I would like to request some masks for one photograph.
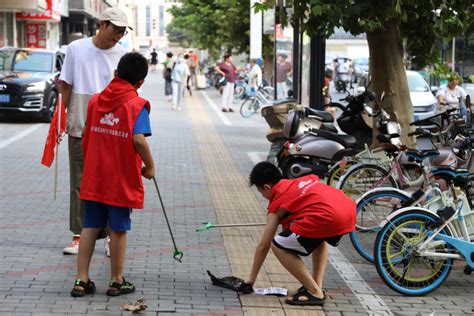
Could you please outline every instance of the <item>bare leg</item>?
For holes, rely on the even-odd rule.
[[[319,286],[315,281],[312,276],[309,272],[302,259],[297,255],[291,252],[279,248],[272,244],[272,251],[283,266],[313,295],[321,299],[324,297],[322,290]]]
[[[98,233],[104,228],[83,228],[81,234],[78,254],[77,261],[77,270],[78,268],[77,278],[86,283],[89,279],[89,268],[92,255],[95,247],[96,240]]]
[[[127,240],[127,235],[126,231],[122,231],[118,232],[111,230],[110,233],[110,243],[111,265],[111,280],[118,283],[123,283],[123,277],[122,279],[123,274],[125,257],[126,246]]]
[[[323,281],[326,268],[329,251],[329,247],[327,243],[323,242],[319,247],[314,250],[312,254],[313,272],[313,278],[316,283],[321,287],[319,288],[323,288]]]

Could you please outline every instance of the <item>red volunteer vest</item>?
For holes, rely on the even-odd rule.
[[[111,113],[98,112],[98,94],[92,97],[88,106],[86,127],[83,139],[84,169],[80,193],[80,199],[103,203],[115,206],[142,209],[144,201],[144,189],[141,174],[142,160],[135,148],[133,141],[133,130],[135,122],[141,110],[146,106],[149,112],[150,108],[148,101],[138,96],[126,102]]]

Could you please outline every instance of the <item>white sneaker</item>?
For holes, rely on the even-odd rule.
[[[177,111],[181,111],[181,107],[177,107],[176,109]]]
[[[80,235],[74,235],[72,241],[67,247],[63,249],[63,254],[67,254],[76,255],[78,254],[80,238]]]
[[[109,236],[105,238],[105,248],[106,256],[109,257],[110,257],[110,238]]]
[[[176,110],[177,108],[174,104],[172,107],[172,110]]]

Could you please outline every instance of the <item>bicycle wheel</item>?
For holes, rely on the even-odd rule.
[[[346,160],[348,161],[344,161],[344,163],[339,162],[337,163],[329,170],[327,178],[327,185],[329,185],[335,188],[337,184],[346,171],[352,166],[356,164],[358,162],[351,160]]]
[[[342,177],[336,187],[337,188],[344,191],[346,195],[350,197],[355,201],[365,193],[374,188],[379,187],[389,187],[396,188],[398,187],[397,183],[387,170],[377,165],[371,164],[358,164],[351,167]]]
[[[248,99],[243,102],[240,108],[240,112],[241,114],[244,118],[248,118],[255,114],[256,112],[257,104],[255,103],[259,102],[254,98],[250,99]]]
[[[374,262],[373,252],[374,246],[374,242],[378,233],[381,229],[380,225],[390,213],[400,208],[402,204],[410,198],[410,194],[399,191],[399,190],[388,189],[369,192],[361,197],[357,204],[356,213],[356,229],[350,233],[350,239],[355,249],[363,258],[372,263]]]
[[[376,269],[383,281],[393,290],[404,295],[413,296],[425,295],[439,287],[449,274],[454,259],[440,256],[422,256],[423,250],[418,248],[428,237],[433,230],[429,226],[436,222],[437,218],[433,213],[419,208],[414,208],[400,214],[391,219],[380,231],[375,242],[374,253]],[[426,249],[431,253],[447,254],[455,252],[453,248],[444,242],[435,238],[428,245]],[[440,232],[445,235],[452,236],[451,230],[447,227]]]
[[[234,93],[236,99],[240,99],[243,98],[244,94],[246,90],[245,87],[239,86],[235,88]]]

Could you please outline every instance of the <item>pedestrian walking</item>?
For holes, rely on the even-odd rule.
[[[190,50],[189,53],[189,58],[188,65],[190,69],[190,79],[192,86],[197,87],[196,76],[200,73],[199,66],[199,59],[197,55],[195,54],[193,50]]]
[[[70,229],[73,234],[73,241],[63,250],[63,254],[77,254],[82,227],[83,211],[84,206],[79,197],[83,167],[82,139],[87,110],[87,105],[92,95],[103,90],[113,77],[114,72],[120,59],[126,52],[124,48],[116,43],[127,33],[128,23],[125,12],[117,8],[107,8],[100,16],[98,33],[92,37],[74,41],[68,45],[67,51],[60,77],[61,82],[60,88],[67,111],[67,126],[70,176]]]
[[[189,93],[191,97],[192,96],[191,83],[191,70],[190,70],[190,74],[186,79],[186,89]],[[188,67],[189,70],[190,68],[190,65],[191,59],[189,55],[190,54],[184,54],[184,56],[185,62]],[[184,96],[184,90],[183,92],[183,98]]]
[[[156,70],[156,66],[158,62],[158,55],[155,48],[153,48],[153,49],[150,55],[151,55],[151,62],[150,60],[151,67],[151,71],[155,71]]]
[[[465,102],[467,95],[466,91],[459,84],[461,78],[458,73],[450,73],[447,79],[449,83],[445,86],[439,89],[436,96],[438,100],[438,111],[443,112],[449,109],[457,109],[462,117],[466,117],[466,107]]]
[[[288,98],[288,92],[290,88],[287,82],[289,79],[289,77],[292,73],[292,64],[287,61],[287,54],[279,54],[277,58],[276,73],[277,96],[278,99],[283,99]]]
[[[174,55],[170,52],[169,51],[166,55],[166,59],[163,63],[164,68],[163,71],[163,76],[165,80],[165,96],[167,96],[168,101],[172,101],[172,77],[171,79],[172,69],[174,65],[173,56]]]
[[[262,70],[258,64],[256,59],[250,59],[250,71],[248,75],[249,79],[250,93],[248,93],[248,95],[253,96],[255,95],[257,89],[261,86],[262,86],[263,79]]]
[[[110,229],[111,257],[111,279],[106,294],[111,297],[135,292],[135,286],[123,278],[127,233],[131,228],[131,214],[132,208],[142,209],[144,202],[144,189],[141,176],[151,180],[156,174],[152,155],[145,137],[152,135],[149,117],[150,105],[148,101],[138,96],[137,90],[143,83],[148,71],[147,59],[139,53],[127,53],[120,59],[114,78],[108,86],[99,94],[94,95],[90,100],[87,112],[87,120],[83,139],[84,161],[84,170],[80,198],[85,201],[84,220],[77,263],[77,276],[71,294],[74,298],[95,292],[96,288],[89,275],[89,267],[97,236],[101,229],[109,225]],[[144,166],[142,173],[142,162]]]
[[[298,291],[284,302],[291,305],[323,305],[327,298],[323,290],[323,282],[328,256],[328,244],[337,247],[342,236],[354,230],[356,221],[356,208],[354,202],[341,191],[320,182],[316,175],[310,175],[292,180],[283,179],[281,172],[276,166],[269,162],[260,162],[251,171],[249,179],[251,185],[255,185],[263,197],[269,200],[268,213],[266,223],[262,237],[256,249],[250,275],[244,282],[248,285],[253,285],[270,248],[280,262],[302,285]],[[300,256],[308,256],[312,253],[313,271],[311,275]],[[283,226],[283,231],[275,236],[279,224]]]
[[[172,83],[172,92],[173,96],[172,101],[172,109],[180,111],[181,109],[181,102],[184,92],[184,88],[186,84],[188,78],[190,74],[188,66],[185,61],[183,54],[179,54],[177,60],[174,65],[172,71],[171,75]]]
[[[218,65],[215,69],[216,71],[226,78],[226,84],[223,89],[222,98],[222,112],[234,112],[233,107],[232,109],[234,97],[234,88],[237,68],[233,65],[232,60],[232,54],[225,54],[223,62]]]

